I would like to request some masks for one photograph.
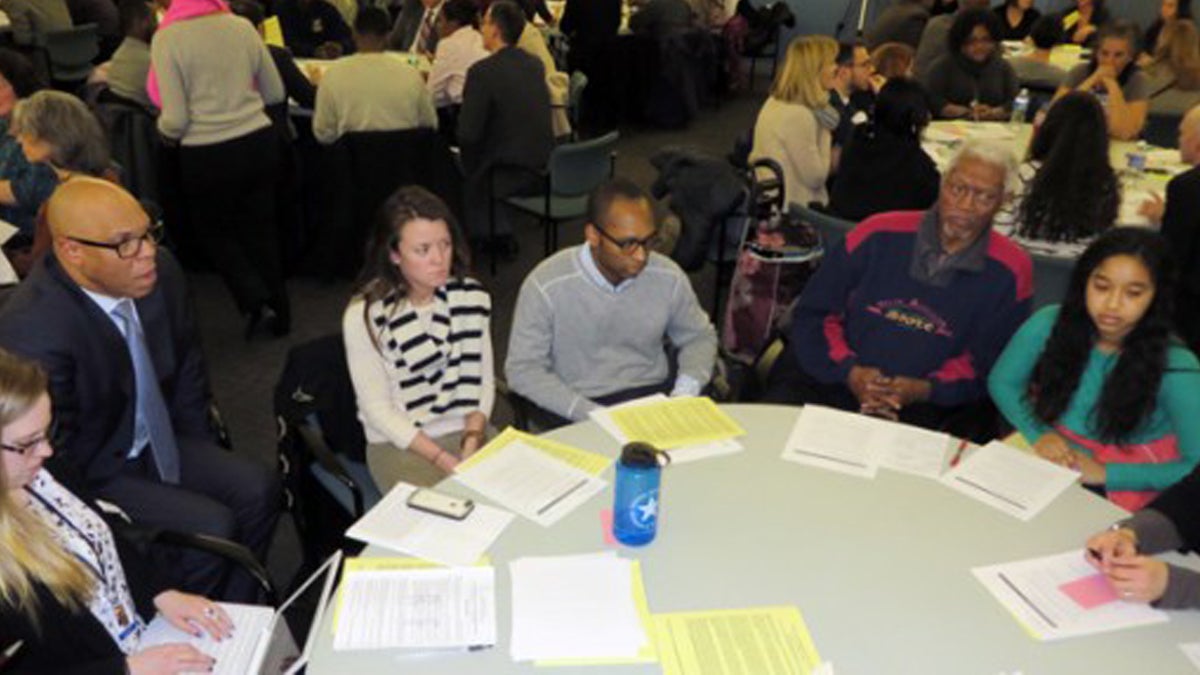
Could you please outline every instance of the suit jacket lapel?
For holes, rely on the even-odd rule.
[[[61,268],[52,254],[47,254],[44,259],[47,272],[51,279],[62,286],[80,310],[88,316],[89,321],[98,332],[110,357],[115,359],[124,366],[118,379],[123,392],[132,397],[135,391],[135,383],[132,364],[125,339],[114,322]]]

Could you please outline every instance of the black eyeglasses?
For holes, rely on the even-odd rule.
[[[602,228],[598,226],[594,226],[597,231],[606,239],[614,244],[620,251],[624,255],[631,256],[640,248],[644,250],[647,254],[658,247],[662,239],[657,232],[643,239],[632,238],[618,239],[614,237]]]
[[[29,453],[43,444],[49,443],[54,448],[60,438],[60,429],[55,419],[43,433],[32,439],[19,444],[12,445],[8,444],[0,444],[0,449],[20,455],[25,456]]]
[[[113,250],[119,258],[124,259],[134,258],[141,253],[144,242],[151,241],[157,246],[161,242],[164,228],[160,222],[153,222],[142,235],[130,237],[117,242],[101,242],[77,237],[69,236],[67,238],[77,243],[89,246]]]

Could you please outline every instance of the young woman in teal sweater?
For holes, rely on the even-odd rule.
[[[1142,507],[1159,492],[1187,475],[1200,459],[1200,361],[1171,334],[1175,269],[1164,239],[1147,229],[1115,228],[1088,246],[1075,267],[1062,306],[1049,306],[1036,313],[1015,334],[991,372],[988,386],[997,407],[1043,458],[1079,470],[1083,484],[1104,490],[1112,501],[1132,511]]]

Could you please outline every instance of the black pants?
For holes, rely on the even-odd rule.
[[[280,253],[275,212],[275,194],[279,161],[279,145],[276,131],[269,126],[258,131],[224,142],[201,146],[182,146],[180,150],[181,187],[192,232],[205,250],[211,264],[218,269],[242,313],[248,313],[268,302],[279,312],[288,313],[288,304]]]
[[[180,485],[170,485],[159,481],[150,448],[146,449],[138,459],[127,462],[125,470],[96,491],[98,496],[119,506],[137,523],[185,532],[209,535],[241,543],[254,552],[260,561],[264,560],[279,515],[281,487],[277,475],[266,466],[224,449],[205,439],[181,437],[177,439],[180,455]],[[257,584],[241,569],[231,570],[224,559],[197,551],[177,552],[178,567],[163,576],[184,590],[217,599],[239,602],[258,602]]]

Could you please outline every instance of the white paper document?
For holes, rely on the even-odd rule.
[[[428,649],[468,648],[494,645],[496,641],[495,598],[495,570],[489,566],[470,567],[364,570],[345,575],[342,583],[340,604],[335,625],[334,650],[363,650],[397,648]]]
[[[586,555],[520,558],[509,563],[512,579],[512,620],[511,655],[515,661],[539,660],[635,658],[649,640],[636,608],[632,561],[617,557],[613,551]]]
[[[802,410],[783,452],[782,459],[873,479],[879,467],[937,479],[943,470],[952,439],[946,434],[852,412],[807,404]]]
[[[725,439],[711,442],[672,448],[662,448],[670,456],[672,464],[679,464],[724,455],[733,454],[744,450],[744,446],[735,439]],[[589,417],[617,441],[623,445],[630,442],[612,418],[611,411],[620,408],[667,400],[668,397],[663,394],[654,394],[617,405],[598,409],[589,413]]]
[[[866,416],[858,414],[815,405],[806,405],[802,409],[783,451],[782,459],[872,479],[877,472],[878,464],[875,450],[878,446],[872,441],[877,429]]]
[[[1004,564],[976,568],[971,571],[985,587],[1035,638],[1046,641],[1094,634],[1168,621],[1168,615],[1145,604],[1113,599],[1109,601],[1087,597],[1087,592],[1072,597],[1065,589],[1085,581],[1097,573],[1085,560],[1083,549],[1060,554]]]
[[[941,481],[955,490],[1025,521],[1032,519],[1078,479],[1078,473],[997,441],[993,441],[969,455],[956,467],[945,474]]]
[[[1190,643],[1181,643],[1179,646],[1191,664],[1200,670],[1200,642],[1194,642]]]
[[[608,484],[604,481],[549,455],[519,440],[509,444],[494,455],[454,476],[457,480],[505,507],[543,526],[551,525],[599,492]]]
[[[346,536],[366,543],[375,544],[403,553],[450,566],[466,566],[476,563],[513,519],[513,514],[487,505],[477,503],[469,515],[461,521],[409,508],[406,501],[417,487],[403,482],[397,484],[385,497],[346,532]]]

